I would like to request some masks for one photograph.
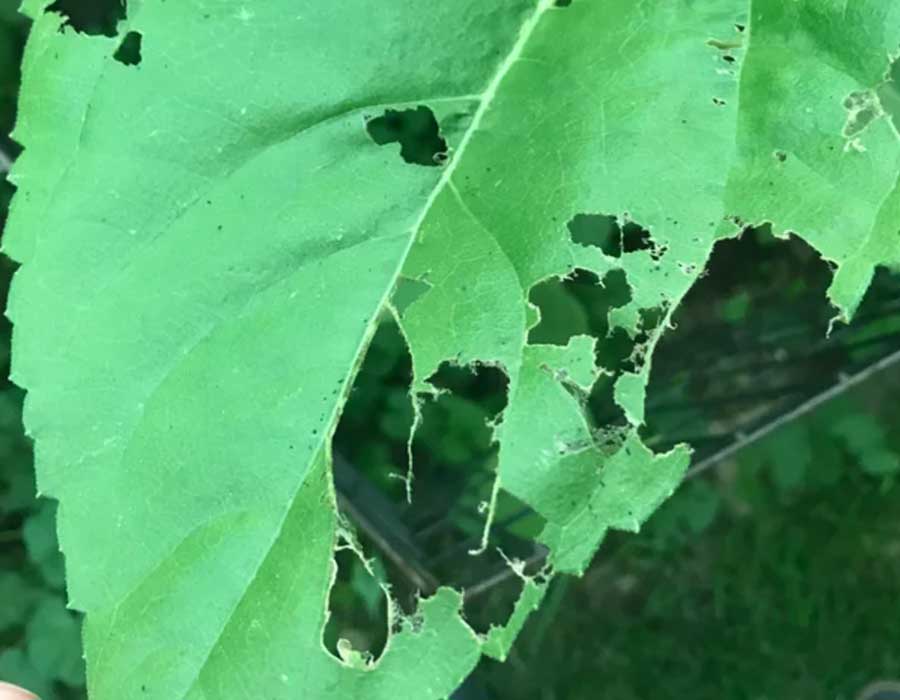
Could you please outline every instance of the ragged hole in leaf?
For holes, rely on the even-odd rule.
[[[493,417],[497,417],[506,405],[507,376],[500,368],[483,364],[472,366],[460,366],[446,361],[427,381],[435,387],[443,391],[448,391],[460,398],[480,404],[485,411]]]
[[[654,244],[649,231],[645,229],[635,222],[627,221],[622,227],[622,247],[623,253],[631,253],[643,250],[654,250]]]
[[[621,230],[615,216],[599,214],[579,214],[567,223],[573,242],[587,246],[594,246],[600,248],[604,254],[613,257],[619,257],[622,251]]]
[[[142,41],[142,36],[140,32],[130,31],[125,36],[120,45],[113,56],[115,60],[127,66],[136,66],[140,64],[142,59],[141,53]]]
[[[524,582],[523,576],[536,576],[544,565],[546,558],[546,549],[532,542],[540,533],[540,529],[534,528],[527,534],[527,538],[516,541],[501,529],[500,533],[504,539],[504,543],[479,555],[481,568],[491,574],[483,577],[482,583],[467,590],[463,610],[465,619],[472,629],[481,634],[487,633],[491,627],[506,625],[523,590]],[[536,523],[545,521],[529,509],[525,508]],[[516,502],[512,510],[524,508],[521,503]]]
[[[845,139],[853,139],[861,133],[874,121],[884,113],[876,91],[867,90],[854,92],[844,99],[843,105],[847,113],[847,119],[842,133]]]
[[[598,365],[616,374],[624,372],[637,372],[641,370],[646,360],[646,350],[651,339],[655,334],[665,314],[664,306],[640,310],[637,330],[633,337],[624,332],[622,328],[617,328],[609,335],[608,342],[598,343]],[[622,353],[626,346],[630,348],[626,355]]]
[[[830,385],[846,358],[845,351],[825,339],[832,311],[824,301],[832,276],[831,269],[818,253],[799,238],[777,239],[767,227],[747,230],[739,237],[717,243],[704,276],[692,288],[674,315],[675,330],[667,331],[655,352],[646,403],[647,428],[645,432],[647,444],[660,451],[682,441],[694,445],[702,458],[705,449],[714,450],[731,441],[735,432],[749,430],[765,417],[789,409],[824,383]]]
[[[333,439],[333,452],[342,457],[350,468],[362,475],[389,498],[401,498],[404,492],[403,483],[397,476],[406,473],[408,435],[413,425],[414,415],[409,389],[412,378],[412,361],[405,340],[393,319],[386,318],[380,324],[370,344],[343,411]]]
[[[340,548],[335,553],[335,563],[337,567],[337,576],[330,593],[329,608],[330,615],[324,631],[324,642],[327,649],[338,658],[353,665],[357,662],[372,663],[382,654],[388,637],[388,604],[386,595],[376,579],[367,569],[356,552],[348,548]],[[378,559],[373,559],[373,570],[378,574],[381,567]]]
[[[617,376],[601,375],[591,389],[585,403],[585,414],[590,424],[595,445],[605,454],[610,455],[617,451],[624,440],[629,424],[624,411],[614,399],[614,389]]]
[[[421,422],[416,431],[412,445],[415,479],[413,486],[413,505],[410,514],[414,521],[414,529],[423,536],[421,543],[425,551],[437,553],[430,561],[436,575],[443,580],[463,573],[458,562],[470,550],[478,547],[487,515],[482,504],[490,502],[498,446],[494,440],[494,424],[500,419],[507,402],[508,379],[501,369],[484,365],[460,366],[445,362],[428,381],[441,392],[433,397],[421,397]],[[453,562],[449,569],[444,565]]]
[[[401,147],[400,154],[405,162],[425,166],[439,166],[446,162],[448,155],[448,145],[440,133],[439,125],[433,111],[425,106],[419,106],[413,109],[398,110],[388,109],[380,116],[367,119],[366,124],[367,131],[375,143],[381,146],[393,143],[399,143]]]
[[[46,8],[46,12],[55,12],[61,14],[65,19],[64,27],[69,26],[79,32],[90,35],[104,35],[112,38],[117,35],[118,23],[126,18],[126,5],[125,0],[56,0]]]
[[[358,374],[334,438],[334,476],[342,512],[356,527],[357,535],[368,556],[378,556],[395,599],[402,610],[413,615],[420,594],[429,595],[441,584],[463,589],[476,585],[496,572],[493,555],[473,557],[468,552],[479,547],[487,516],[484,505],[491,498],[497,454],[493,424],[500,420],[507,401],[508,380],[503,370],[489,365],[460,366],[446,361],[429,380],[435,392],[418,397],[420,417],[411,446],[414,468],[408,503],[406,486],[408,442],[414,416],[409,391],[412,378],[411,360],[403,336],[390,316],[381,322]],[[498,544],[518,555],[519,551],[501,530],[493,531],[489,551]],[[508,499],[501,493],[495,513],[506,517]],[[519,518],[508,524],[515,535],[525,523]]]
[[[577,268],[572,274],[562,279],[555,277],[536,284],[530,291],[529,301],[540,309],[540,322],[530,331],[528,342],[532,344],[566,345],[574,335],[589,335],[600,338],[604,337],[609,329],[608,314],[611,309],[623,306],[631,300],[631,291],[623,271],[613,270],[607,273],[601,283],[596,274]]]
[[[577,214],[567,224],[573,242],[583,245],[599,247],[606,256],[618,258],[623,254],[642,250],[652,250],[654,246],[650,233],[635,222],[627,221],[621,226],[616,216],[604,214]]]

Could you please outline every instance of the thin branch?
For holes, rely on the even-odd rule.
[[[825,391],[756,430],[740,438],[726,448],[701,461],[690,469],[687,473],[685,479],[690,479],[714,467],[726,459],[732,456],[745,447],[755,442],[783,426],[808,413],[851,388],[858,385],[883,370],[900,362],[900,351],[896,351],[869,366],[865,369],[835,384]]]

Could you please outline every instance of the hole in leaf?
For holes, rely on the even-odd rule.
[[[608,454],[615,452],[621,444],[628,426],[628,421],[622,408],[615,402],[614,395],[615,382],[618,376],[601,375],[597,380],[586,398],[586,415],[590,420],[595,443],[601,449]]]
[[[612,257],[620,257],[622,253],[629,253],[641,250],[653,250],[654,246],[650,233],[635,222],[626,221],[624,225],[619,224],[616,216],[603,214],[577,214],[567,225],[573,242],[583,245],[599,247],[605,255]]]
[[[738,433],[746,433],[775,418],[812,395],[836,382],[836,376],[865,345],[854,348],[835,342],[843,331],[836,331],[829,340],[825,336],[834,311],[827,302],[826,291],[833,277],[830,267],[804,240],[791,236],[786,241],[772,236],[768,227],[748,229],[738,238],[717,242],[705,274],[694,285],[674,315],[675,328],[664,335],[655,354],[646,403],[648,445],[660,450],[684,440],[698,448],[698,459],[732,442]]]
[[[646,350],[651,337],[658,328],[665,315],[664,308],[640,309],[638,331],[633,339],[623,328],[615,328],[597,344],[597,365],[606,369],[609,374],[601,375],[591,389],[586,401],[587,412],[595,431],[595,442],[608,453],[614,452],[621,443],[628,425],[624,412],[614,399],[615,382],[623,372],[638,372],[646,361]]]
[[[127,66],[135,66],[140,64],[142,59],[141,55],[142,37],[141,33],[134,31],[130,31],[126,35],[119,46],[114,55],[115,60]]]
[[[481,504],[491,500],[497,454],[491,423],[498,421],[507,401],[508,378],[500,368],[486,365],[460,366],[445,361],[429,380],[438,393],[417,397],[421,417],[411,447],[414,465],[410,504],[406,489],[408,440],[414,416],[409,390],[412,377],[411,358],[404,339],[392,317],[385,317],[378,328],[354,384],[333,440],[334,476],[342,511],[356,525],[358,537],[367,554],[380,557],[394,598],[405,612],[415,611],[418,594],[430,595],[442,583],[465,589],[493,576],[500,566],[489,553],[496,543],[516,553],[515,530],[491,529],[491,548],[481,557],[467,554],[479,546],[487,515]],[[498,515],[506,503],[501,497]]]
[[[386,595],[376,579],[367,569],[356,553],[348,548],[339,548],[334,557],[338,572],[330,594],[329,605],[330,616],[324,630],[324,641],[327,648],[338,658],[354,664],[354,658],[363,663],[372,663],[381,655],[387,640],[388,611]],[[384,576],[379,559],[375,558],[370,562],[376,575]]]
[[[573,242],[583,245],[588,245],[600,248],[604,254],[613,257],[619,257],[622,251],[621,230],[615,216],[599,214],[577,214],[567,225]]]
[[[407,442],[414,418],[412,402],[409,396],[409,389],[412,378],[412,361],[405,340],[393,319],[386,319],[379,326],[370,344],[343,411],[333,439],[333,451],[344,459],[358,475],[362,475],[388,498],[400,500],[404,494],[403,482],[391,474],[405,474],[407,461]],[[336,465],[336,480],[341,476]]]
[[[492,626],[506,625],[524,588],[524,582],[520,576],[511,569],[510,562],[517,566],[522,566],[522,573],[528,576],[536,576],[545,562],[545,550],[531,543],[539,535],[545,521],[532,511],[516,501],[518,509],[529,515],[521,521],[530,522],[535,526],[526,534],[527,539],[520,539],[518,550],[508,550],[508,543],[502,547],[503,555],[495,549],[489,550],[478,558],[489,558],[496,578],[493,585],[474,588],[468,591],[464,601],[463,613],[466,621],[474,631],[480,634],[487,634]]]
[[[383,115],[366,120],[366,128],[370,136],[377,145],[399,143],[401,147],[400,154],[405,162],[425,166],[441,166],[447,159],[448,144],[440,134],[439,125],[432,110],[424,106],[419,106],[413,109],[399,110],[387,109]]]
[[[46,12],[57,12],[66,18],[63,26],[70,26],[77,31],[89,35],[104,35],[110,37],[116,36],[118,23],[126,18],[126,7],[125,0],[56,0],[46,8]]]
[[[622,248],[624,253],[630,253],[645,250],[652,250],[654,247],[650,233],[639,225],[629,221],[622,228]]]
[[[507,376],[500,368],[479,363],[474,366],[461,366],[446,362],[428,380],[430,384],[441,390],[450,392],[462,399],[481,403],[484,410],[493,417],[497,417],[506,405]]]
[[[847,113],[847,119],[843,131],[844,137],[850,139],[861,133],[875,120],[881,115],[882,107],[877,96],[874,91],[867,90],[853,92],[844,99],[843,105]]]
[[[449,512],[457,511],[456,526],[480,537],[485,515],[478,513],[478,507],[482,500],[489,498],[497,447],[493,440],[493,424],[506,406],[508,378],[500,368],[481,365],[463,367],[445,362],[428,381],[442,392],[435,397],[425,398],[421,406],[421,423],[417,428],[412,447],[415,468],[414,507],[418,527],[426,527],[445,518]],[[469,478],[471,469],[482,470],[483,485],[475,488]],[[465,549],[477,547],[476,540]],[[444,546],[438,545],[433,551],[440,551]]]
[[[608,314],[611,309],[623,306],[631,300],[631,291],[623,271],[615,270],[608,272],[601,283],[597,274],[577,268],[570,276],[562,279],[555,277],[535,285],[529,295],[529,301],[540,309],[541,321],[529,332],[529,343],[564,345],[575,335],[589,335],[600,338],[605,337],[609,329]]]

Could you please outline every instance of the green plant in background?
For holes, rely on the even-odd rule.
[[[891,221],[899,208],[896,132],[885,113],[889,54],[900,44],[900,15],[885,1],[848,13],[814,3],[753,5],[716,0],[700,8],[668,3],[531,2],[320,7],[226,2],[207,10],[167,3],[114,4],[113,21],[90,21],[64,4],[31,1],[24,6],[33,21],[16,137],[25,145],[5,248],[21,264],[9,310],[17,325],[14,376],[30,390],[25,422],[38,443],[38,486],[59,500],[71,605],[88,612],[85,637],[91,697],[241,697],[248,687],[270,697],[447,697],[484,654],[501,660],[552,577],[526,578],[509,622],[476,635],[459,615],[460,594],[442,588],[410,616],[380,602],[379,569],[352,556],[332,589],[333,558],[357,547],[337,516],[331,480],[331,436],[384,488],[404,492],[408,452],[418,468],[496,474],[495,486],[457,499],[485,500],[488,524],[508,495],[536,510],[553,573],[582,573],[608,529],[634,530],[676,486],[688,463],[685,447],[654,455],[640,440],[651,357],[679,303],[703,270],[716,241],[738,233],[747,221],[795,230],[838,268],[828,295],[846,319],[853,313],[877,265],[900,263]],[[832,423],[832,436],[889,486],[896,461],[884,431],[849,415]],[[702,533],[722,508],[716,488],[696,482],[661,514],[657,531]],[[339,609],[346,590],[355,590],[371,618],[388,617],[382,642],[335,632],[333,656],[320,643],[328,609]],[[47,527],[53,513],[40,505],[21,530],[37,570],[51,579],[59,561]],[[61,682],[78,686],[71,631],[57,631],[58,650],[32,643],[14,659],[51,665]],[[800,457],[777,477],[784,490],[802,483],[809,469],[803,440],[780,437]],[[73,631],[75,619],[38,605],[32,628]],[[721,312],[734,323],[749,312],[738,295]],[[833,27],[847,25],[872,40],[852,46]],[[486,367],[502,378],[487,391],[471,379]],[[604,405],[624,414],[614,425],[594,420]],[[376,664],[363,645],[385,647]],[[602,287],[604,314],[593,305]]]
[[[24,684],[46,700],[82,697],[85,680],[80,637],[80,620],[66,605],[63,559],[55,539],[55,503],[44,499],[36,500],[31,445],[24,435],[21,422],[23,392],[6,379],[9,372],[10,323],[4,318],[0,324],[0,362],[3,380],[0,384],[0,679]],[[23,17],[8,3],[0,6],[0,132],[5,135],[0,142],[0,150],[7,159],[17,151],[5,136],[11,130],[15,113],[20,55],[26,27]],[[0,259],[0,287],[5,298],[14,267],[7,258]],[[3,221],[12,190],[5,178],[0,185],[0,209]]]

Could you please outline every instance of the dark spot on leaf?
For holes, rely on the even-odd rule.
[[[653,250],[654,246],[650,233],[638,224],[634,222],[628,221],[622,228],[622,249],[624,253],[630,253],[642,250]]]
[[[439,126],[434,114],[428,107],[419,106],[414,109],[398,110],[387,109],[382,116],[368,119],[366,123],[367,132],[376,144],[381,145],[399,143],[401,147],[400,155],[405,162],[425,166],[439,166],[447,160],[447,143],[440,134]]]
[[[726,101],[721,99],[722,98],[714,97],[712,100],[715,105],[718,106],[724,106],[727,104]]]
[[[572,4],[572,0],[555,0],[554,5],[556,7],[568,7]]]
[[[661,246],[653,246],[650,251],[651,258],[655,261],[660,261],[664,256],[668,249],[668,246],[663,245]],[[674,222],[674,225],[677,225],[677,222]]]
[[[141,33],[134,31],[130,31],[126,35],[119,46],[114,55],[115,60],[127,66],[136,66],[140,64],[142,59],[141,54],[142,37]]]
[[[783,151],[778,150],[774,152],[774,157],[780,162],[785,162],[787,158],[787,154]]]
[[[64,27],[69,26],[79,32],[90,35],[102,35],[113,37],[117,35],[117,24],[126,17],[126,9],[125,0],[57,0],[47,7],[46,12],[56,12],[65,18]]]

